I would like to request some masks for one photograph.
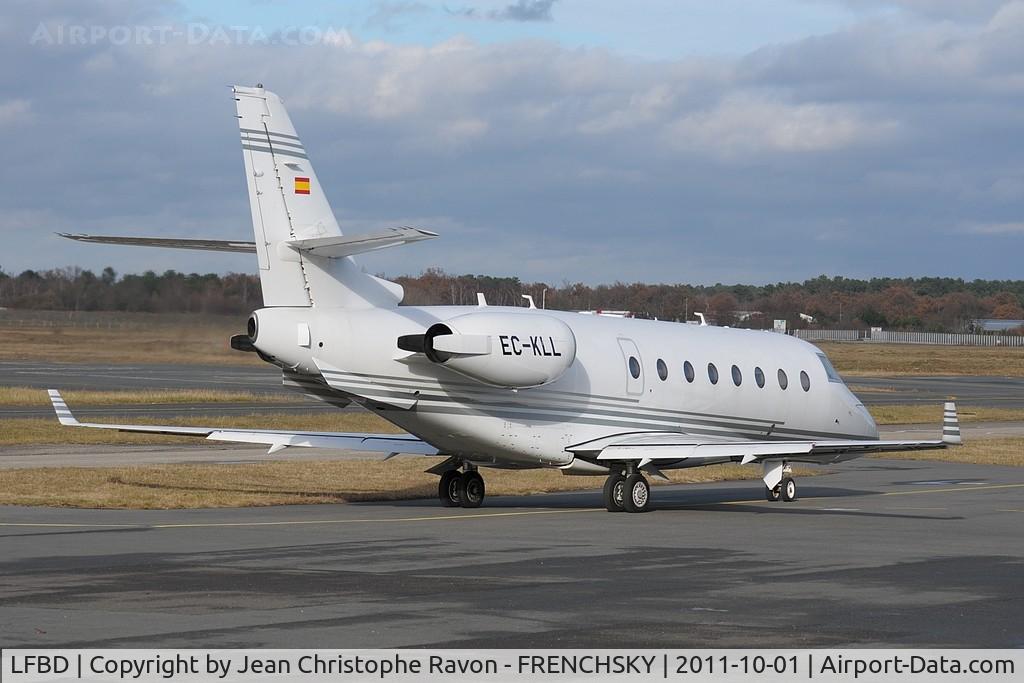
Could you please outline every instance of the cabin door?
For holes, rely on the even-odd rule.
[[[618,341],[623,357],[623,370],[626,380],[626,393],[632,395],[642,395],[644,390],[644,374],[642,358],[637,346],[632,340],[619,337]]]

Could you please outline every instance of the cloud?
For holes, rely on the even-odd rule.
[[[567,280],[768,281],[817,275],[946,274],[974,277],[1019,277],[1019,255],[991,248],[990,234],[1015,235],[1024,188],[1024,59],[1024,4],[1008,4],[987,18],[964,20],[870,16],[834,33],[764,48],[743,57],[642,61],[604,49],[565,47],[549,40],[476,42],[459,37],[423,44],[360,40],[358,34],[308,45],[172,40],[161,46],[140,44],[28,45],[35,27],[74,24],[174,24],[176,14],[163,3],[5,3],[0,13],[0,58],[19,67],[0,72],[0,125],[18,128],[5,138],[5,162],[18,170],[0,188],[0,201],[11,218],[0,222],[7,270],[75,264],[93,268],[219,270],[251,267],[248,259],[60,243],[52,230],[242,239],[252,235],[232,101],[224,84],[262,82],[283,96],[340,220],[346,230],[411,223],[440,228],[442,239],[364,258],[368,270],[398,274],[430,267]],[[952,232],[937,226],[976,226]]]
[[[991,17],[1003,6],[1008,4],[1008,0],[850,0],[839,0],[844,4],[855,9],[893,8],[931,19],[966,21],[986,21]]]
[[[1006,222],[1002,223],[978,223],[965,226],[963,231],[967,233],[979,235],[1024,235],[1024,222]]]
[[[488,15],[497,20],[520,21],[526,22],[533,21],[552,21],[551,9],[557,0],[518,0],[502,9]]]
[[[482,11],[475,7],[464,7],[456,9],[445,8],[448,13],[466,18],[481,18],[496,21],[531,22],[547,22],[553,20],[552,9],[557,0],[516,0],[516,2],[507,5],[500,9]]]
[[[401,21],[410,17],[423,14],[431,11],[431,7],[422,2],[405,0],[383,0],[376,4],[373,12],[366,20],[366,27],[381,28],[388,31],[396,30]]]
[[[793,103],[743,94],[727,97],[709,109],[684,115],[670,125],[667,132],[670,144],[680,149],[699,149],[723,159],[747,158],[751,155],[835,151],[860,145],[875,144],[898,136],[900,127],[897,121],[880,119],[860,112],[850,105],[827,103]]]
[[[31,109],[31,103],[25,99],[12,99],[0,102],[0,126],[4,126],[28,120]]]

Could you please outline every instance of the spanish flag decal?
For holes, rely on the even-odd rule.
[[[310,179],[307,177],[295,177],[294,184],[294,190],[295,194],[304,194],[306,195],[310,194]]]

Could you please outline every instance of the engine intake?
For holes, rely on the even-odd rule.
[[[562,320],[540,313],[471,313],[432,325],[423,336],[422,350],[429,360],[467,377],[488,385],[505,388],[530,388],[550,383],[561,377],[574,361],[576,353],[576,341],[571,329]],[[409,339],[402,344],[403,348],[416,346]]]

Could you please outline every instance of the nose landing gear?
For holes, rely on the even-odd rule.
[[[792,475],[792,469],[788,462],[771,462],[765,461],[764,466],[765,497],[768,501],[775,502],[781,500],[785,502],[791,502],[797,500],[797,486]]]

